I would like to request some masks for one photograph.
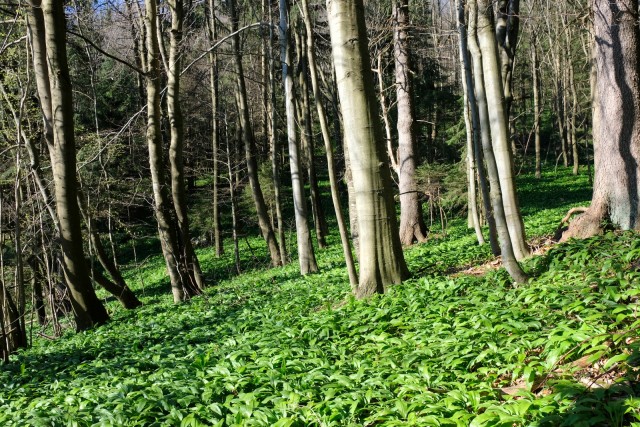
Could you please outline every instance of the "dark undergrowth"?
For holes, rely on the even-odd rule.
[[[34,346],[0,367],[0,425],[7,426],[198,426],[364,426],[640,426],[638,313],[640,240],[634,232],[612,233],[600,237],[543,248],[523,266],[532,279],[526,285],[515,286],[502,269],[496,269],[487,245],[480,247],[461,220],[453,221],[447,234],[408,249],[405,256],[415,277],[384,295],[357,302],[351,297],[338,238],[332,234],[329,249],[317,252],[321,273],[300,278],[295,264],[272,270],[261,269],[267,254],[257,238],[244,241],[242,275],[236,275],[231,255],[216,260],[208,248],[200,251],[203,268],[212,286],[206,295],[177,306],[172,304],[161,258],[151,257],[128,269],[127,278],[146,305],[128,313],[109,301],[113,321],[92,331],[66,335],[55,342],[36,338]],[[590,195],[586,178],[548,174],[540,181],[525,177],[519,182],[527,231],[538,243],[551,234],[568,208],[587,203]]]

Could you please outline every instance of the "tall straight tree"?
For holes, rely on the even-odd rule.
[[[640,36],[637,23],[638,0],[592,0],[591,4],[594,20],[596,78],[593,99],[593,127],[595,172],[593,193],[590,207],[585,213],[572,222],[563,236],[563,240],[573,237],[582,238],[601,233],[603,221],[607,219],[623,229],[640,229],[640,77],[639,62]]]
[[[152,187],[154,199],[154,208],[162,250],[170,280],[174,302],[183,301],[198,293],[198,289],[189,279],[185,271],[181,271],[180,255],[181,251],[177,239],[177,227],[171,214],[172,203],[169,197],[165,174],[165,163],[160,124],[161,118],[160,95],[160,49],[157,34],[157,2],[153,0],[145,0],[145,50],[147,57],[144,62],[146,66],[145,73],[147,96],[147,123],[146,138],[149,154],[149,161],[152,180]]]
[[[236,99],[238,106],[239,122],[242,139],[245,151],[249,181],[257,213],[259,227],[263,237],[267,244],[273,266],[282,265],[282,258],[274,232],[269,219],[267,208],[259,181],[255,142],[251,124],[244,73],[240,48],[240,38],[238,32],[239,20],[235,0],[228,0],[227,4],[231,21],[231,42],[232,58],[236,76]]]
[[[415,126],[411,61],[411,53],[409,31],[410,22],[409,15],[409,0],[393,0],[393,30],[397,117],[398,145],[398,171],[400,199],[400,240],[403,245],[411,245],[415,239],[420,242],[426,240],[426,226],[423,219],[421,206],[415,180],[416,159],[415,142]]]
[[[527,278],[517,261],[512,244],[512,240],[510,236],[504,206],[498,167],[492,144],[492,138],[490,122],[495,119],[490,116],[489,109],[488,95],[485,89],[486,80],[484,76],[483,57],[484,53],[480,48],[478,41],[478,34],[480,22],[478,10],[478,3],[474,0],[469,0],[468,4],[469,16],[468,45],[473,61],[473,81],[468,80],[469,97],[471,101],[476,103],[477,108],[472,108],[474,127],[479,128],[489,184],[491,206],[487,206],[487,212],[491,212],[494,221],[503,263],[510,276],[518,283],[525,283]],[[483,165],[480,160],[478,166]]]
[[[498,171],[503,205],[510,238],[515,256],[519,260],[529,255],[529,249],[526,242],[525,233],[517,196],[513,168],[513,155],[509,142],[509,128],[504,96],[503,84],[500,72],[500,63],[498,55],[498,48],[494,31],[495,26],[492,0],[477,0],[477,36],[479,47],[481,51],[482,65],[488,110],[490,117],[490,128],[492,145]]]
[[[302,0],[301,4],[304,17],[307,39],[307,54],[309,65],[309,72],[311,80],[312,88],[327,159],[327,166],[335,215],[339,230],[343,251],[351,285],[356,286],[358,282],[356,271],[345,219],[342,210],[340,197],[334,156],[326,113],[318,80],[318,74],[316,62],[315,42],[312,27],[312,22],[308,4],[308,0]]]
[[[182,0],[169,0],[168,2],[171,13],[171,24],[169,54],[169,59],[167,71],[167,106],[170,134],[169,159],[170,165],[171,193],[177,223],[176,234],[178,247],[180,251],[177,255],[183,271],[183,280],[189,280],[189,288],[200,292],[204,290],[205,285],[198,259],[191,242],[190,227],[186,199],[184,164],[183,156],[184,152],[184,123],[180,99],[180,77],[182,70],[181,51],[183,29],[184,9]]]
[[[356,297],[361,298],[377,293],[383,293],[387,286],[399,283],[409,275],[402,251],[391,189],[391,177],[386,155],[383,132],[376,101],[374,85],[370,62],[363,4],[362,0],[327,0],[332,51],[343,119],[349,125],[344,127],[344,137],[348,148],[356,198],[355,202],[358,215],[360,276],[355,292]]]
[[[29,14],[29,24],[36,80],[45,129],[45,139],[48,145],[53,173],[56,207],[63,258],[63,271],[70,293],[77,330],[84,330],[107,321],[109,316],[102,302],[98,299],[92,286],[84,254],[82,238],[80,212],[77,200],[76,158],[72,90],[67,59],[66,42],[66,21],[62,2],[48,0],[40,2],[35,0],[30,3]]]
[[[301,168],[299,143],[297,138],[296,109],[292,65],[291,42],[289,32],[288,0],[280,0],[279,4],[280,18],[279,26],[280,36],[282,72],[284,87],[285,106],[287,122],[287,135],[294,207],[294,211],[298,249],[298,254],[300,270],[303,275],[318,271],[308,223],[306,203]]]

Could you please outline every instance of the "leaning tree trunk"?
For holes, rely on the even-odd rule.
[[[397,110],[398,152],[398,167],[400,210],[400,223],[399,230],[401,243],[406,246],[412,244],[416,240],[421,243],[426,240],[426,226],[423,219],[421,206],[415,180],[416,159],[415,140],[413,90],[409,36],[409,0],[393,0],[393,27],[395,74]]]
[[[590,207],[584,214],[572,222],[561,239],[565,240],[571,237],[582,238],[601,233],[603,221],[607,219],[622,229],[640,229],[640,173],[638,165],[640,158],[640,83],[639,60],[640,36],[637,25],[638,0],[591,0],[594,19],[596,69],[597,74],[595,86],[593,115],[594,159],[595,167],[594,188]]]
[[[500,72],[496,40],[493,30],[494,26],[492,2],[488,0],[477,0],[477,36],[482,58],[482,62],[487,103],[490,118],[491,136],[493,151],[498,169],[502,199],[505,215],[514,252],[518,260],[522,259],[529,255],[529,249],[526,242],[525,233],[517,196],[513,171],[513,155],[509,143],[509,130],[505,108],[503,86]]]
[[[301,3],[306,30],[307,40],[307,55],[309,63],[309,70],[314,98],[326,153],[327,163],[331,192],[335,215],[339,230],[346,264],[350,282],[353,288],[357,285],[358,280],[352,253],[345,220],[343,215],[340,197],[334,156],[327,118],[318,81],[317,69],[311,18],[308,5],[308,0],[302,0]]]
[[[228,5],[231,21],[231,30],[234,34],[231,38],[232,55],[236,74],[236,85],[239,120],[245,152],[247,165],[247,172],[257,213],[259,227],[263,237],[267,244],[273,267],[282,265],[281,254],[270,222],[267,208],[258,178],[258,167],[256,157],[256,148],[251,125],[244,74],[240,49],[240,38],[238,34],[238,18],[235,0],[229,0]]]
[[[384,145],[384,138],[378,112],[370,63],[363,5],[362,0],[327,0],[332,49],[343,118],[345,122],[345,141],[348,146],[356,198],[360,239],[360,277],[359,284],[355,291],[356,297],[361,298],[377,293],[383,293],[387,286],[399,283],[409,275],[402,251],[391,189],[391,178]]]
[[[520,17],[519,10],[520,0],[499,0],[498,7],[498,18],[496,28],[496,36],[499,48],[500,62],[500,71],[504,93],[504,109],[507,122],[509,124],[513,97],[513,71],[517,44],[519,32],[519,23]]]
[[[300,164],[300,152],[297,134],[294,83],[293,79],[288,17],[288,0],[280,0],[280,21],[279,25],[281,50],[282,76],[284,83],[284,92],[287,123],[287,135],[294,207],[294,214],[296,225],[296,232],[300,272],[304,275],[318,271],[307,217],[306,200],[304,194],[304,186]]]
[[[184,125],[182,111],[179,97],[180,93],[181,55],[180,49],[182,41],[183,23],[183,0],[170,0],[168,4],[171,11],[171,24],[169,54],[169,66],[167,70],[167,105],[170,133],[169,159],[170,163],[171,190],[177,225],[177,242],[180,252],[178,256],[184,280],[188,280],[188,286],[196,293],[203,292],[205,285],[199,262],[191,242],[190,228],[187,208],[185,182],[184,163],[183,157],[184,151]]]
[[[31,29],[33,33],[32,42],[36,64],[36,75],[43,113],[45,122],[49,122],[53,138],[53,145],[49,145],[54,184],[57,215],[59,223],[64,275],[69,288],[77,329],[84,330],[107,321],[109,316],[102,302],[98,299],[92,286],[84,255],[80,222],[80,215],[77,198],[76,159],[72,92],[66,52],[66,21],[62,2],[50,1],[42,1],[41,11],[37,10],[39,5],[33,3]],[[42,68],[43,63],[48,65],[48,76]],[[46,51],[46,61],[42,58]],[[41,12],[44,19],[38,17]],[[40,32],[44,33],[43,39]]]

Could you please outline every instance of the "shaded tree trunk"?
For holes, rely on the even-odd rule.
[[[256,148],[250,120],[244,74],[240,49],[240,39],[238,33],[238,17],[235,0],[229,0],[228,5],[231,21],[231,30],[234,34],[231,38],[231,44],[233,59],[236,75],[236,84],[239,119],[247,165],[247,172],[257,213],[259,226],[263,237],[267,244],[273,267],[282,265],[281,254],[270,222],[267,208],[258,178],[258,167],[256,157]]]

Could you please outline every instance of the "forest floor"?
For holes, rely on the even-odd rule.
[[[112,301],[107,303],[114,320],[94,330],[77,334],[70,331],[55,342],[35,336],[33,348],[14,357],[11,363],[0,366],[0,426],[199,426],[405,426],[640,426],[639,350],[640,240],[635,232],[609,233],[601,237],[555,245],[548,240],[569,208],[587,203],[591,195],[586,177],[548,171],[539,181],[527,175],[518,179],[525,224],[537,253],[522,264],[531,279],[528,284],[516,287],[485,246],[477,246],[473,232],[460,220],[452,221],[446,234],[405,250],[405,256],[414,277],[385,294],[362,301],[352,299],[337,234],[330,237],[330,248],[317,252],[321,273],[300,277],[295,263],[276,269],[255,268],[266,263],[266,254],[258,240],[251,240],[252,251],[243,250],[243,275],[235,275],[231,253],[217,260],[208,248],[199,253],[208,282],[214,284],[204,296],[173,306],[161,258],[155,256],[127,268],[127,279],[146,305],[134,311],[123,311]]]

